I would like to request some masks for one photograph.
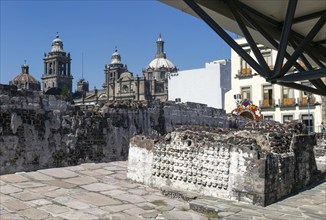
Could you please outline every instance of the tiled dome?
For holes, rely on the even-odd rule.
[[[13,80],[9,83],[18,87],[18,89],[37,90],[39,90],[40,84],[33,76],[29,74],[29,67],[27,64],[23,64],[22,67],[22,72],[13,79]]]

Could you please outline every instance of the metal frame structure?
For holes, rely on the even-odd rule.
[[[197,2],[201,2],[198,0],[183,0],[193,11],[198,16],[206,23],[235,51],[261,76],[265,78],[268,82],[282,85],[288,87],[309,92],[320,95],[326,96],[326,86],[321,78],[326,77],[326,48],[321,44],[325,44],[325,40],[314,42],[313,40],[326,23],[326,10],[323,10],[309,14],[294,18],[297,6],[298,0],[288,0],[287,8],[285,18],[283,22],[279,22],[269,17],[250,7],[239,0],[231,0],[223,1],[237,23],[243,35],[247,41],[256,58],[254,59],[239,45],[236,42],[213,18],[208,15]],[[261,34],[278,52],[273,71],[269,68],[248,27],[252,28]],[[292,25],[311,20],[318,19],[307,35],[303,36],[292,29]],[[309,80],[313,86],[312,88],[296,82],[305,80]],[[278,37],[272,36],[269,32],[268,27],[272,27]],[[293,65],[298,72],[288,72]],[[297,62],[298,58],[304,63],[304,68]],[[287,61],[283,65],[285,58]],[[269,25],[261,25],[265,23]],[[289,53],[292,49],[292,54]]]

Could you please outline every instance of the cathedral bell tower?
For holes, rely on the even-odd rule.
[[[70,53],[66,54],[66,53],[63,49],[63,45],[62,41],[59,37],[58,32],[55,39],[52,42],[51,50],[48,54],[44,53],[44,72],[42,76],[42,90],[45,94],[49,89],[55,88],[62,91],[67,89],[71,94],[72,90],[72,80],[73,78],[71,74],[71,62]]]
[[[128,71],[127,67],[121,61],[121,57],[117,49],[117,47],[111,57],[111,62],[110,60],[109,64],[105,65],[104,74],[105,72],[105,84],[102,86],[107,89],[107,96],[109,100],[114,100],[116,96],[116,83],[119,78],[120,78],[121,74]]]

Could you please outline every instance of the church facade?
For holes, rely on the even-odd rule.
[[[160,34],[156,42],[157,46],[157,50],[154,58],[147,67],[142,70],[143,75],[142,77],[136,76],[130,71],[128,70],[127,65],[123,64],[121,56],[116,48],[113,54],[112,54],[110,62],[106,64],[104,69],[105,81],[103,85],[103,89],[94,89],[94,91],[89,91],[85,89],[86,81],[82,78],[77,84],[77,91],[80,95],[74,99],[75,104],[81,106],[85,109],[89,109],[93,106],[99,105],[108,101],[126,100],[141,101],[149,101],[153,100],[168,101],[168,81],[169,77],[177,72],[177,68],[167,57],[164,51],[164,41]]]
[[[164,51],[164,42],[160,34],[160,36],[156,42],[157,46],[157,50],[155,57],[145,69],[143,69],[143,77],[134,77],[132,72],[128,70],[126,65],[121,62],[121,57],[117,50],[112,54],[111,61],[104,69],[105,79],[104,87],[107,92],[107,98],[109,101],[116,100],[135,100],[139,101],[146,100],[153,100],[168,101],[168,77],[173,73],[177,72],[177,68],[172,62],[168,60]]]

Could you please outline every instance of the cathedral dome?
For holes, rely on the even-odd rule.
[[[176,68],[174,64],[169,60],[168,60],[164,51],[164,41],[161,35],[162,34],[160,34],[156,42],[157,46],[157,51],[155,55],[155,58],[151,61],[147,67],[147,69],[153,69],[154,71],[159,70],[164,67],[167,71],[172,72],[176,71]]]
[[[158,70],[162,68],[167,68],[168,70],[172,70],[176,68],[174,64],[169,60],[165,58],[155,58],[155,59],[151,61],[147,68],[147,69],[150,68],[156,70]]]
[[[60,40],[59,36],[57,32],[56,37],[52,42],[52,45],[51,52],[64,52],[63,47],[63,43],[61,39]]]
[[[21,84],[30,83],[38,83],[38,81],[32,76],[28,74],[26,74],[22,73],[18,75],[12,80],[14,84],[16,82]]]
[[[27,64],[23,64],[22,67],[22,73],[21,73],[14,78],[10,83],[11,85],[15,85],[16,86],[20,89],[39,90],[39,83],[34,77],[29,74],[29,67]]]

